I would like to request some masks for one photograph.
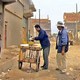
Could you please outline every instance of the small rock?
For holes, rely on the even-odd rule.
[[[71,71],[73,71],[73,68],[68,69]]]
[[[8,73],[10,70],[12,69],[8,69]]]
[[[71,73],[67,72],[66,75],[69,75]]]
[[[3,78],[6,74],[7,73],[2,72],[2,76]]]
[[[8,72],[10,71],[9,69]]]

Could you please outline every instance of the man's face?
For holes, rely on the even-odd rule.
[[[58,30],[61,30],[62,28],[62,26],[57,26]]]
[[[38,33],[40,30],[40,28],[35,28]]]

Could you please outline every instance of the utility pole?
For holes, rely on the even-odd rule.
[[[76,5],[76,41],[78,41],[78,14],[77,16],[78,11],[77,2]]]
[[[40,8],[39,10],[39,26],[40,24]]]

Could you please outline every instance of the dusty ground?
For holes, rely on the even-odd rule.
[[[80,80],[80,45],[76,45],[70,46],[69,51],[67,54],[67,73],[66,74],[62,74],[59,72],[55,70],[56,66],[56,62],[55,55],[56,57],[55,43],[53,42],[51,42],[51,50],[49,58],[49,63],[50,61],[49,65],[49,69],[47,70],[42,70],[41,67],[39,72],[35,72],[35,70],[34,71],[33,69],[31,73],[27,73],[29,72],[27,71],[29,66],[29,64],[27,63],[24,64],[22,70],[19,70],[18,67],[14,67],[16,68],[12,70],[7,71],[9,72],[3,73],[3,76],[1,76],[1,80]],[[40,67],[43,63],[42,54],[41,56],[41,62]],[[34,67],[34,70],[35,68],[35,63],[34,65],[33,63],[32,68]],[[19,64],[15,62],[15,66],[17,64]]]
[[[5,49],[2,49],[2,53],[0,53],[0,63],[2,63],[18,55],[18,53],[20,50],[18,47],[13,45],[14,46],[11,46]]]

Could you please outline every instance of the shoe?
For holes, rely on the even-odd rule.
[[[44,68],[44,64],[43,66],[40,67],[43,68]]]
[[[59,72],[62,74],[66,74],[66,72],[61,72],[63,71]]]
[[[42,70],[47,70],[49,68],[42,68]]]
[[[67,72],[63,70],[59,73],[64,74]]]

